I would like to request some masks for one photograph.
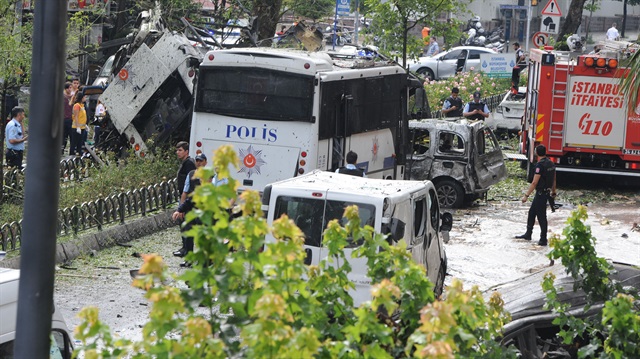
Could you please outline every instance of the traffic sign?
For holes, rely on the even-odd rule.
[[[534,45],[534,46],[539,47],[546,46],[549,42],[549,34],[542,32],[536,32],[533,36],[532,40]]]
[[[557,0],[550,0],[547,4],[543,9],[541,13],[542,15],[555,16],[559,17],[563,15],[562,14],[560,7],[558,5]]]
[[[540,28],[540,32],[544,32],[553,34],[557,34],[559,29],[559,25],[560,17],[556,16],[544,16],[542,19]]]

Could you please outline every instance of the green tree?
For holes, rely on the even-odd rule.
[[[6,100],[7,94],[16,93],[20,86],[29,83],[31,71],[32,45],[32,33],[33,31],[31,17],[30,13],[22,13],[21,9],[16,10],[15,6],[16,2],[12,0],[0,0],[0,48],[3,52],[0,64],[0,113],[6,110],[5,113],[9,113],[11,109],[6,109]],[[0,146],[0,164],[4,163],[5,130],[6,120],[4,117],[0,122],[0,135],[2,143]],[[4,172],[0,181],[0,188],[4,188]],[[0,191],[0,201],[2,198],[2,191]]]
[[[589,37],[589,28],[591,24],[591,20],[592,18],[593,12],[598,10],[600,7],[600,1],[598,0],[590,0],[589,4],[585,5],[585,10],[589,11],[589,17],[588,15],[586,30],[585,37],[588,41]]]
[[[556,38],[557,42],[562,42],[566,40],[567,36],[568,35],[576,33],[581,23],[582,19],[582,13],[585,6],[586,0],[571,0],[567,16],[561,26],[558,34]]]
[[[466,5],[457,2],[436,0],[392,0],[383,2],[382,0],[365,0],[365,4],[370,8],[373,14],[373,31],[380,39],[382,52],[387,54],[402,53],[402,65],[407,66],[407,57],[417,58],[423,51],[424,44],[422,38],[410,34],[411,30],[422,24],[430,24],[434,26],[438,23],[438,16],[444,12],[458,12],[466,10]]]
[[[289,10],[291,10],[298,16],[309,18],[315,23],[319,19],[331,15],[335,6],[335,0],[286,0],[283,5]]]

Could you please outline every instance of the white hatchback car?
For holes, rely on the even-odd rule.
[[[526,94],[527,88],[520,86],[517,94],[510,93],[512,92],[508,90],[500,104],[485,122],[493,131],[500,131],[517,132],[522,129],[522,118],[524,115]]]
[[[470,72],[471,68],[480,69],[480,54],[492,54],[496,53],[493,49],[473,46],[459,46],[438,54],[432,57],[421,57],[416,61],[409,62],[409,70],[425,76],[428,80],[434,80],[451,77],[455,75],[459,67],[461,67],[461,72]]]

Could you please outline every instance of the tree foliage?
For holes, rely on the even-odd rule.
[[[598,302],[604,302],[602,314],[594,317],[580,318],[578,313],[569,314],[569,304],[558,301],[558,293],[554,283],[555,277],[550,274],[546,274],[542,284],[547,296],[547,307],[560,315],[552,323],[562,329],[558,332],[564,344],[574,346],[580,339],[586,343],[578,348],[578,357],[583,358],[591,357],[608,358],[640,358],[640,297],[609,278],[609,274],[614,270],[613,266],[604,259],[596,256],[595,245],[596,239],[592,236],[590,228],[583,222],[587,219],[586,207],[580,205],[578,210],[573,212],[567,221],[568,226],[563,231],[564,238],[552,238],[551,243],[552,250],[548,255],[551,260],[560,259],[567,272],[575,279],[573,291],[582,290],[587,294],[587,301],[584,310],[588,310]]]
[[[414,58],[419,56],[423,50],[424,44],[422,38],[409,33],[415,28],[427,23],[431,27],[438,27],[438,15],[444,12],[461,12],[467,7],[462,3],[438,0],[393,0],[389,1],[375,0],[364,0],[373,15],[373,32],[379,39],[381,51],[388,55],[396,53],[402,53],[402,64],[406,66],[408,57]],[[444,29],[444,26],[439,28]]]
[[[75,337],[84,343],[80,350],[87,357],[126,357],[140,358],[150,356],[180,358],[247,357],[387,358],[411,356],[426,358],[513,358],[515,353],[501,347],[493,340],[509,317],[504,311],[499,296],[493,296],[487,304],[477,287],[465,291],[461,282],[455,280],[445,300],[437,301],[423,267],[415,264],[404,246],[390,246],[384,235],[375,233],[370,226],[361,227],[356,206],[345,209],[347,223],[343,228],[336,219],[328,224],[323,240],[328,256],[317,266],[306,266],[303,234],[286,215],[268,227],[262,213],[259,193],[251,191],[243,192],[239,201],[241,216],[230,222],[227,208],[236,194],[237,182],[230,177],[228,185],[216,186],[207,182],[195,189],[194,200],[198,209],[189,213],[187,219],[199,218],[203,224],[194,226],[187,234],[194,235],[198,250],[186,256],[195,265],[177,278],[169,278],[161,257],[148,254],[134,285],[146,290],[152,306],[149,320],[142,330],[142,341],[136,342],[114,338],[107,327],[101,323],[96,308],[85,308],[81,312],[82,323],[76,328]],[[372,287],[372,300],[355,309],[349,292],[354,286],[347,276],[351,269],[344,253],[348,237],[363,242],[354,255],[367,259]],[[221,169],[217,176],[229,177],[228,165],[238,163],[235,151],[228,145],[216,150],[213,167]],[[213,175],[213,170],[199,169],[196,175],[204,179]],[[188,287],[180,289],[170,282],[174,279],[188,283]],[[266,233],[272,233],[276,240],[265,244]]]
[[[332,15],[335,7],[335,0],[285,0],[282,5],[298,16],[304,17],[310,19],[315,23],[319,19]]]

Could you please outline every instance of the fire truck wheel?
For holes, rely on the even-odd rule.
[[[434,74],[432,70],[428,68],[421,68],[417,70],[417,73],[424,76],[425,78],[426,79],[430,81],[434,80]]]
[[[452,180],[446,179],[444,180],[438,181],[435,185],[438,197],[438,200],[442,208],[459,208],[462,206],[464,199],[464,191],[462,187],[457,183]]]

